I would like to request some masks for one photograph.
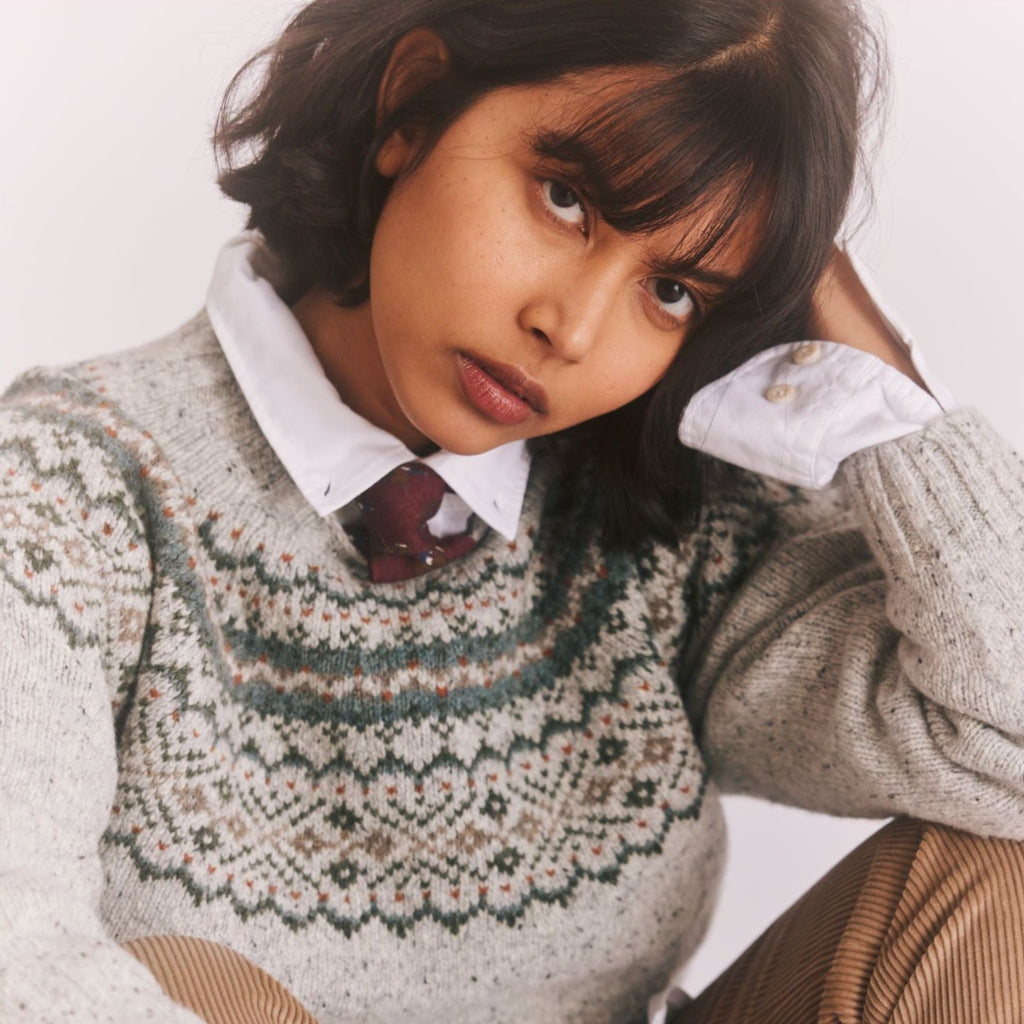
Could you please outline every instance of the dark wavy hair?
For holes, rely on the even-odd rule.
[[[856,0],[314,0],[298,12],[277,40],[253,58],[233,77],[213,132],[222,191],[249,207],[248,226],[259,230],[288,267],[298,293],[316,285],[328,289],[346,306],[367,300],[370,245],[390,184],[373,167],[378,147],[395,129],[416,130],[422,158],[455,120],[486,92],[505,86],[544,82],[594,68],[636,70],[636,88],[607,99],[556,142],[558,156],[585,174],[587,194],[610,225],[628,234],[664,227],[685,211],[703,210],[706,226],[681,255],[700,265],[747,215],[757,212],[763,223],[759,242],[742,275],[690,335],[660,383],[627,406],[535,444],[596,473],[609,542],[675,537],[702,507],[704,460],[676,440],[676,423],[693,393],[762,349],[805,333],[812,291],[842,223],[857,173],[862,134],[884,80],[884,55]],[[395,41],[417,27],[431,27],[451,52],[442,74],[434,75],[378,124],[377,90]]]

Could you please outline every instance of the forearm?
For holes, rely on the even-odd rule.
[[[173,1004],[150,974],[107,936],[98,913],[103,876],[97,848],[113,795],[116,760],[109,699],[97,649],[75,650],[63,642],[59,628],[47,628],[44,614],[24,601],[7,580],[0,580],[0,595],[5,641],[0,650],[0,953],[0,1020],[42,1024],[148,1020],[165,1024],[196,1024],[196,1018]]]
[[[114,415],[101,404],[74,407],[69,398],[27,388],[24,402],[0,405],[0,717],[0,1018],[5,1022],[96,1022],[149,1020],[163,1024],[196,1024],[196,1019],[169,1000],[152,976],[109,937],[99,912],[104,877],[98,846],[109,820],[117,776],[117,754],[112,702],[128,697],[147,613],[152,580],[145,531],[128,480],[141,478],[125,445],[129,430],[123,422],[99,422],[99,415]]]
[[[1024,838],[1024,639],[1019,628],[1024,573],[1024,467],[986,425],[968,414],[955,414],[914,435],[861,452],[843,465],[842,482],[855,514],[803,527],[782,538],[742,589],[712,634],[693,692],[709,761],[723,786],[823,810],[860,815],[907,813],[986,833]]]
[[[812,305],[811,336],[851,346],[874,356],[903,373],[925,391],[929,388],[915,367],[908,351],[899,341],[855,269],[849,255],[842,249],[834,247],[832,257],[817,287]]]

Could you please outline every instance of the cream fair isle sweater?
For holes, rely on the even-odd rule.
[[[320,518],[297,491],[253,421],[203,314],[166,340],[63,371],[34,371],[16,381],[0,408],[0,1020],[195,1024],[116,943],[135,936],[166,932],[201,936],[236,948],[286,984],[324,1024],[503,1022],[617,1024],[642,1019],[647,998],[698,944],[713,902],[724,845],[718,791],[739,790],[842,814],[914,814],[985,833],[1024,838],[1024,465],[977,416],[960,412],[845,460],[834,489],[813,495],[744,474],[712,498],[697,528],[677,548],[651,543],[632,553],[604,551],[586,474],[537,461],[515,541],[482,529],[477,551],[445,569],[405,583],[375,586],[337,518]]]

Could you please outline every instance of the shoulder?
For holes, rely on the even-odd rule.
[[[830,525],[839,528],[852,521],[852,509],[845,489],[838,481],[820,489],[810,489],[781,481],[758,473],[715,461],[709,475],[699,528],[712,534],[723,531],[760,536],[765,540]]]
[[[204,461],[213,449],[258,450],[258,434],[204,311],[167,336],[146,344],[63,367],[37,367],[17,377],[0,399],[0,467],[5,474],[31,476],[31,483],[42,486],[59,478],[80,492],[78,501],[86,508],[114,502],[128,515],[150,518],[170,501],[170,495],[181,490],[181,469]]]
[[[206,314],[203,310],[179,328],[156,340],[125,350],[104,354],[61,367],[38,366],[25,372],[14,380],[0,398],[0,408],[24,408],[45,404],[59,396],[64,400],[72,399],[84,408],[116,403],[124,409],[150,407],[153,396],[181,394],[200,383],[225,383],[230,374]]]
[[[37,427],[102,442],[105,447],[117,441],[121,449],[133,448],[142,461],[152,461],[162,453],[174,460],[180,453],[201,453],[210,437],[234,437],[240,447],[258,445],[259,434],[204,310],[168,335],[133,348],[107,354],[62,367],[36,367],[17,378],[0,399],[0,434],[11,428],[12,422],[34,421]]]
[[[222,392],[229,395],[235,390],[232,375],[204,309],[177,329],[162,337],[136,347],[86,360],[64,368],[62,372],[140,419],[147,418],[165,406],[182,404],[200,388],[206,396]]]

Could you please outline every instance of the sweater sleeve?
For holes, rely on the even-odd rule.
[[[111,811],[117,772],[114,707],[126,697],[144,632],[150,586],[145,530],[138,501],[127,481],[139,468],[114,419],[101,403],[83,409],[67,396],[29,397],[0,404],[0,1019],[6,1022],[159,1022],[163,1024],[198,1024],[199,1019],[169,1000],[149,972],[106,935],[98,909],[104,880],[98,847]]]
[[[808,515],[799,502],[781,510],[777,536],[705,633],[689,696],[711,770],[725,791],[741,791],[826,812],[863,816],[909,814],[985,834],[1024,839],[1024,464],[986,424],[973,413],[959,412],[937,420],[923,431],[855,453],[839,469],[847,512]]]

